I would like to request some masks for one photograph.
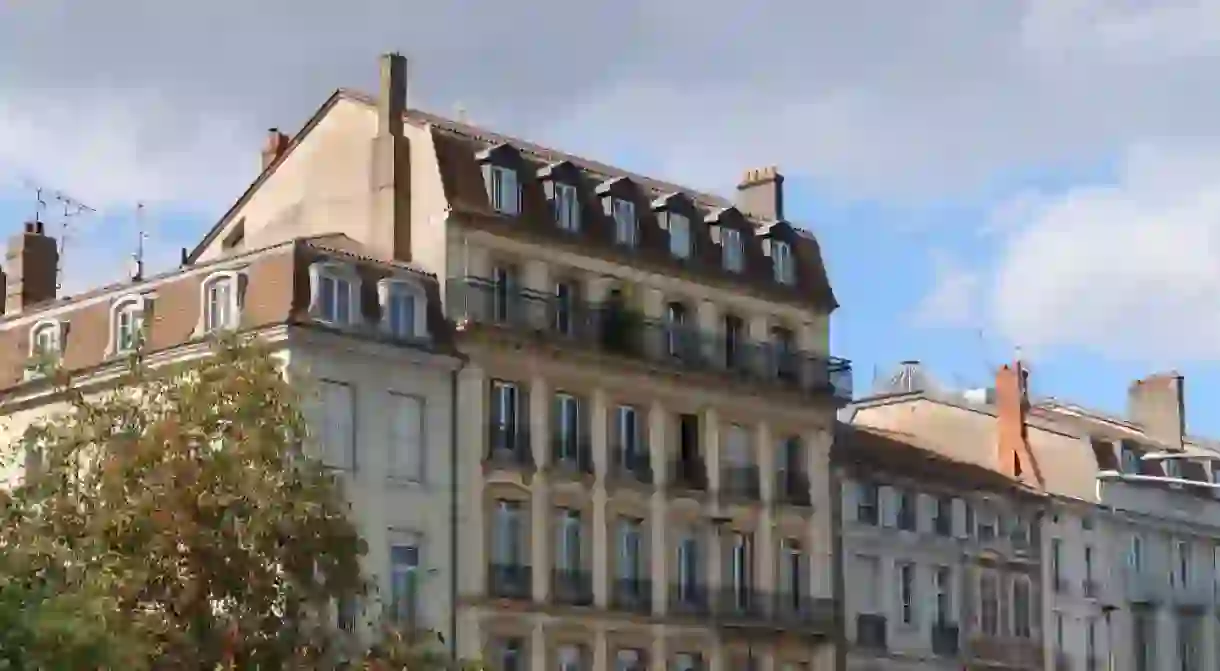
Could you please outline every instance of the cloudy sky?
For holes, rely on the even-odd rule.
[[[744,168],[775,163],[789,176],[790,214],[821,237],[841,304],[833,337],[836,351],[857,361],[857,389],[902,358],[922,358],[947,385],[980,385],[1018,347],[1034,366],[1034,390],[1120,412],[1129,379],[1172,366],[1187,374],[1193,430],[1220,435],[1220,421],[1208,408],[1220,399],[1220,41],[1220,0],[919,0],[762,0],[717,8],[692,0],[394,2],[390,0],[139,1],[0,0],[0,221],[14,230],[34,209],[29,183],[61,189],[96,208],[97,214],[75,220],[67,250],[70,287],[119,277],[136,238],[135,203],[145,202],[156,264],[167,266],[221,214],[255,174],[262,135],[271,126],[293,130],[338,85],[372,89],[379,52],[398,49],[412,59],[411,104],[446,114],[461,106],[474,122],[695,186],[729,191]]]

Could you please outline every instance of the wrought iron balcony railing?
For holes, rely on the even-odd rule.
[[[758,466],[750,464],[722,466],[719,487],[720,496],[725,499],[741,501],[756,501],[760,499],[760,479]]]
[[[789,505],[800,506],[810,506],[811,502],[809,477],[803,472],[792,470],[781,470],[776,475],[776,482],[774,496],[777,502]]]
[[[957,656],[960,651],[960,641],[959,628],[956,624],[942,623],[934,623],[931,632],[931,639],[933,654],[940,656]]]
[[[706,491],[708,486],[706,465],[702,458],[680,458],[670,462],[670,474],[668,484],[670,488],[674,489],[698,491]]]
[[[574,474],[594,474],[594,466],[591,445],[587,437],[567,435],[557,433],[551,436],[551,465],[553,469]]]
[[[521,564],[492,563],[488,568],[488,594],[493,597],[510,599],[527,600],[532,597],[532,570],[529,565]]]
[[[535,465],[530,443],[529,432],[523,427],[504,427],[492,425],[489,429],[488,451],[486,461],[494,465],[505,468],[518,468],[533,469]]]
[[[616,610],[638,614],[651,614],[653,610],[652,580],[640,578],[619,578],[612,581],[611,606]]]
[[[671,613],[679,615],[705,616],[711,613],[707,589],[703,584],[694,582],[672,583],[669,587],[668,609]]]
[[[611,445],[612,454],[611,463],[611,478],[633,480],[645,484],[652,484],[654,480],[650,454],[646,446],[637,444],[629,451],[621,445]]]
[[[459,324],[482,324],[541,334],[568,341],[576,345],[680,369],[716,372],[813,396],[829,394],[839,401],[850,401],[852,396],[851,363],[843,359],[797,351],[790,346],[774,343],[746,342],[691,327],[648,318],[636,312],[608,304],[590,303],[497,284],[488,278],[468,277],[450,279],[447,291],[447,308],[450,318]]]
[[[556,568],[551,571],[551,600],[558,604],[584,606],[592,605],[593,601],[592,575],[590,571],[579,569]]]

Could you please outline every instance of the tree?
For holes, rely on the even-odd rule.
[[[114,390],[89,395],[67,374],[46,363],[38,365],[64,403],[64,411],[31,424],[8,453],[9,467],[26,466],[26,476],[0,500],[0,668],[21,669],[338,669],[336,637],[326,612],[339,599],[359,599],[367,591],[358,563],[366,548],[348,517],[349,508],[333,475],[305,453],[309,438],[298,397],[273,353],[255,342],[217,341],[211,356],[188,364],[150,369],[137,353]],[[440,668],[416,658],[409,663],[382,656],[389,669]],[[356,667],[367,666],[379,653],[373,650]]]

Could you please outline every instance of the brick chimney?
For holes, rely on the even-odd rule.
[[[1148,435],[1159,441],[1181,449],[1185,433],[1184,390],[1184,377],[1175,371],[1154,374],[1130,384],[1128,392],[1128,414],[1130,419],[1141,426]]]
[[[370,188],[372,200],[372,214],[367,241],[385,256],[406,262],[411,259],[410,183],[410,160],[408,143],[403,134],[403,120],[407,102],[408,68],[407,60],[400,54],[392,53],[381,56],[380,88],[377,102],[378,130],[373,142],[372,160],[370,168]]]
[[[997,470],[1007,476],[1024,480],[1031,480],[1041,486],[1043,482],[1039,466],[1033,454],[1028,441],[1027,423],[1029,411],[1028,384],[1028,373],[1020,360],[1002,366],[996,374],[995,391],[995,403],[997,411]]]
[[[43,222],[38,221],[26,223],[22,232],[11,237],[8,244],[6,259],[7,274],[5,279],[6,293],[4,313],[9,315],[19,313],[31,305],[54,300],[57,293],[59,255],[56,240],[45,234]]]
[[[262,161],[262,169],[265,171],[285,153],[291,141],[289,137],[281,132],[276,128],[271,128],[268,132],[266,141],[261,153]]]
[[[766,221],[775,221],[784,219],[783,202],[783,177],[775,166],[747,170],[737,188],[737,208],[752,217]]]

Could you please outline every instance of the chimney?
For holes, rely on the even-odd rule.
[[[59,254],[56,241],[45,233],[43,223],[39,221],[25,223],[23,232],[10,237],[6,257],[6,296],[4,313],[10,315],[19,313],[31,305],[56,299],[57,291]]]
[[[265,171],[285,153],[291,141],[289,137],[281,132],[276,128],[271,128],[268,132],[267,139],[261,152],[262,160],[262,169]]]
[[[1130,419],[1141,426],[1148,435],[1159,441],[1181,449],[1185,433],[1184,392],[1184,377],[1175,371],[1153,374],[1146,378],[1132,382],[1128,391],[1128,414]]]
[[[997,372],[995,386],[995,402],[997,413],[997,470],[1006,476],[1023,479],[1031,476],[1039,485],[1043,484],[1039,466],[1034,458],[1028,442],[1027,425],[1029,408],[1028,387],[1028,373],[1020,360],[1003,366]]]
[[[754,218],[766,221],[776,221],[784,219],[783,202],[783,177],[775,166],[747,170],[738,186],[737,207],[746,214]]]
[[[372,201],[371,227],[366,236],[367,242],[385,257],[403,261],[411,261],[410,178],[410,160],[407,140],[403,135],[403,124],[407,98],[407,60],[399,54],[393,53],[381,57],[380,88],[377,101],[378,131],[373,141],[372,161],[370,172],[370,186]]]

